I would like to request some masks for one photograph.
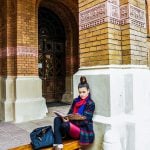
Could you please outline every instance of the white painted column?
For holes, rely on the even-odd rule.
[[[1,98],[0,103],[1,101],[0,106],[0,120],[9,121],[13,121],[14,119],[14,109],[15,93],[15,80],[16,78],[12,76],[9,76],[6,78],[1,77],[0,82],[0,89],[1,87],[0,94],[0,100]]]
[[[2,78],[0,78],[0,88],[1,86],[0,95],[0,120],[6,121],[10,121],[21,122],[32,120],[44,118],[46,115],[47,111],[46,102],[44,98],[42,96],[42,83],[41,79],[38,78],[40,77],[7,77],[6,79]]]
[[[46,106],[46,102],[44,98],[42,96],[42,83],[41,79],[38,78],[40,77],[17,77],[16,82],[16,93],[15,110],[15,121],[18,122],[28,121],[31,120],[40,119],[46,116],[46,114],[48,111]]]
[[[121,146],[120,137],[118,133],[117,134],[118,130],[116,132],[116,129],[112,126],[110,130],[109,128],[109,130],[105,132],[104,137],[103,145],[102,146],[102,150],[122,150]]]
[[[105,133],[113,127],[115,126],[116,133],[120,139],[121,145],[122,150],[149,150],[150,136],[150,108],[149,110],[150,102],[150,70],[145,66],[121,65],[123,66],[111,65],[108,66],[104,66],[90,67],[80,68],[78,72],[74,76],[74,81],[73,79],[74,87],[74,97],[78,96],[78,91],[77,87],[81,75],[85,75],[90,86],[91,95],[96,105],[95,113],[93,118],[94,122],[95,140],[92,146],[87,149],[94,150],[100,150],[102,147]]]

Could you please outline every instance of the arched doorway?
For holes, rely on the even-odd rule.
[[[59,101],[61,100],[63,95],[65,92],[65,78],[66,74],[65,59],[65,31],[63,25],[60,20],[59,17],[47,8],[43,7],[39,7],[38,12],[38,31],[39,55],[38,59],[39,67],[39,76],[42,80],[42,90],[43,96],[48,102]]]
[[[78,18],[78,3],[77,1],[63,0],[65,1],[59,0],[50,0],[52,1],[46,0],[36,0],[36,16],[37,14],[36,21],[37,27],[39,27],[40,21],[38,21],[38,16],[40,8],[42,8],[46,9],[57,18],[58,22],[64,33],[64,52],[64,60],[65,58],[64,67],[65,67],[63,71],[65,76],[64,81],[65,82],[63,87],[64,87],[63,91],[65,91],[64,94],[60,94],[58,95],[62,95],[61,99],[57,98],[49,98],[47,99],[44,93],[44,89],[43,91],[43,95],[49,102],[55,101],[55,102],[60,100],[63,102],[67,103],[71,103],[72,102],[73,94],[73,74],[78,71],[79,65],[79,48],[78,50],[79,45]],[[44,86],[44,81],[45,77],[44,76],[40,76],[40,79],[41,77],[43,84],[43,88]],[[39,61],[39,72],[43,67]],[[46,13],[43,18],[48,17]],[[49,87],[48,91],[49,90],[52,86],[47,86]],[[57,86],[57,88],[60,88],[60,86]],[[55,96],[57,96],[56,93]],[[37,32],[38,34],[38,29]],[[39,46],[40,48],[40,43]]]

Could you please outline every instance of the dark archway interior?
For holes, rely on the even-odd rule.
[[[43,97],[45,97],[48,103],[49,102],[60,101],[65,91],[65,78],[66,74],[65,59],[65,39],[66,41],[65,31],[63,25],[61,21],[57,15],[47,8],[41,7],[39,7],[38,14],[38,32],[39,60],[38,58],[39,64],[39,76],[42,80],[42,87]]]

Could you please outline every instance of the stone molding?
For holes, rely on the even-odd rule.
[[[134,25],[137,26],[144,28],[146,27],[146,14],[144,10],[129,3],[121,6],[119,4],[119,0],[108,0],[108,1],[101,3],[85,10],[80,12],[79,15],[79,30],[83,30],[98,25],[109,22],[115,24],[120,25],[124,25],[129,23]]]
[[[149,69],[149,67],[145,65],[99,65],[101,66],[96,66],[86,67],[82,67],[78,69],[81,70],[92,70],[95,69],[93,70],[100,69]]]
[[[38,57],[38,52],[37,48],[24,46],[18,46],[16,47],[10,47],[4,48],[0,48],[0,58],[7,56],[7,57],[12,56],[27,56]]]

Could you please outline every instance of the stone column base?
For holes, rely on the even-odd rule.
[[[15,93],[15,81],[16,77],[12,76],[10,78],[10,76],[6,78],[2,77],[0,79],[0,108],[1,106],[0,111],[0,120],[7,121],[13,121],[14,119],[14,109]]]
[[[74,97],[78,97],[78,90],[77,86],[79,82],[81,75],[85,75],[90,86],[90,90],[93,101],[94,100],[96,108],[93,120],[94,121],[95,141],[91,146],[86,149],[89,150],[102,150],[102,146],[104,141],[104,136],[105,132],[112,128],[116,132],[115,135],[118,135],[122,150],[149,150],[150,134],[150,108],[149,110],[150,102],[150,70],[145,66],[115,66],[111,65],[109,66],[101,66],[80,68],[78,72],[74,76],[73,80],[74,86]],[[109,144],[114,142],[112,137]]]
[[[0,77],[0,121],[4,120],[4,106],[3,101],[4,103],[4,97],[3,92],[4,94],[3,88],[4,90],[3,85],[3,79],[4,78]]]
[[[46,114],[48,111],[46,105],[45,99],[42,96],[42,84],[41,80],[37,77],[16,77],[18,78],[12,77],[7,77],[6,79],[2,79],[1,86],[2,89],[4,89],[3,92],[4,90],[3,94],[0,94],[1,100],[1,104],[0,106],[2,111],[0,112],[1,120],[7,121],[11,121],[20,122],[38,119],[40,119],[46,116]],[[3,82],[4,80],[4,84],[2,84]]]
[[[16,82],[16,93],[15,110],[15,121],[18,122],[27,121],[36,119],[40,119],[46,116],[46,114],[48,111],[46,106],[46,102],[44,98],[42,96],[42,83],[41,79],[38,78],[40,77],[17,77]]]

